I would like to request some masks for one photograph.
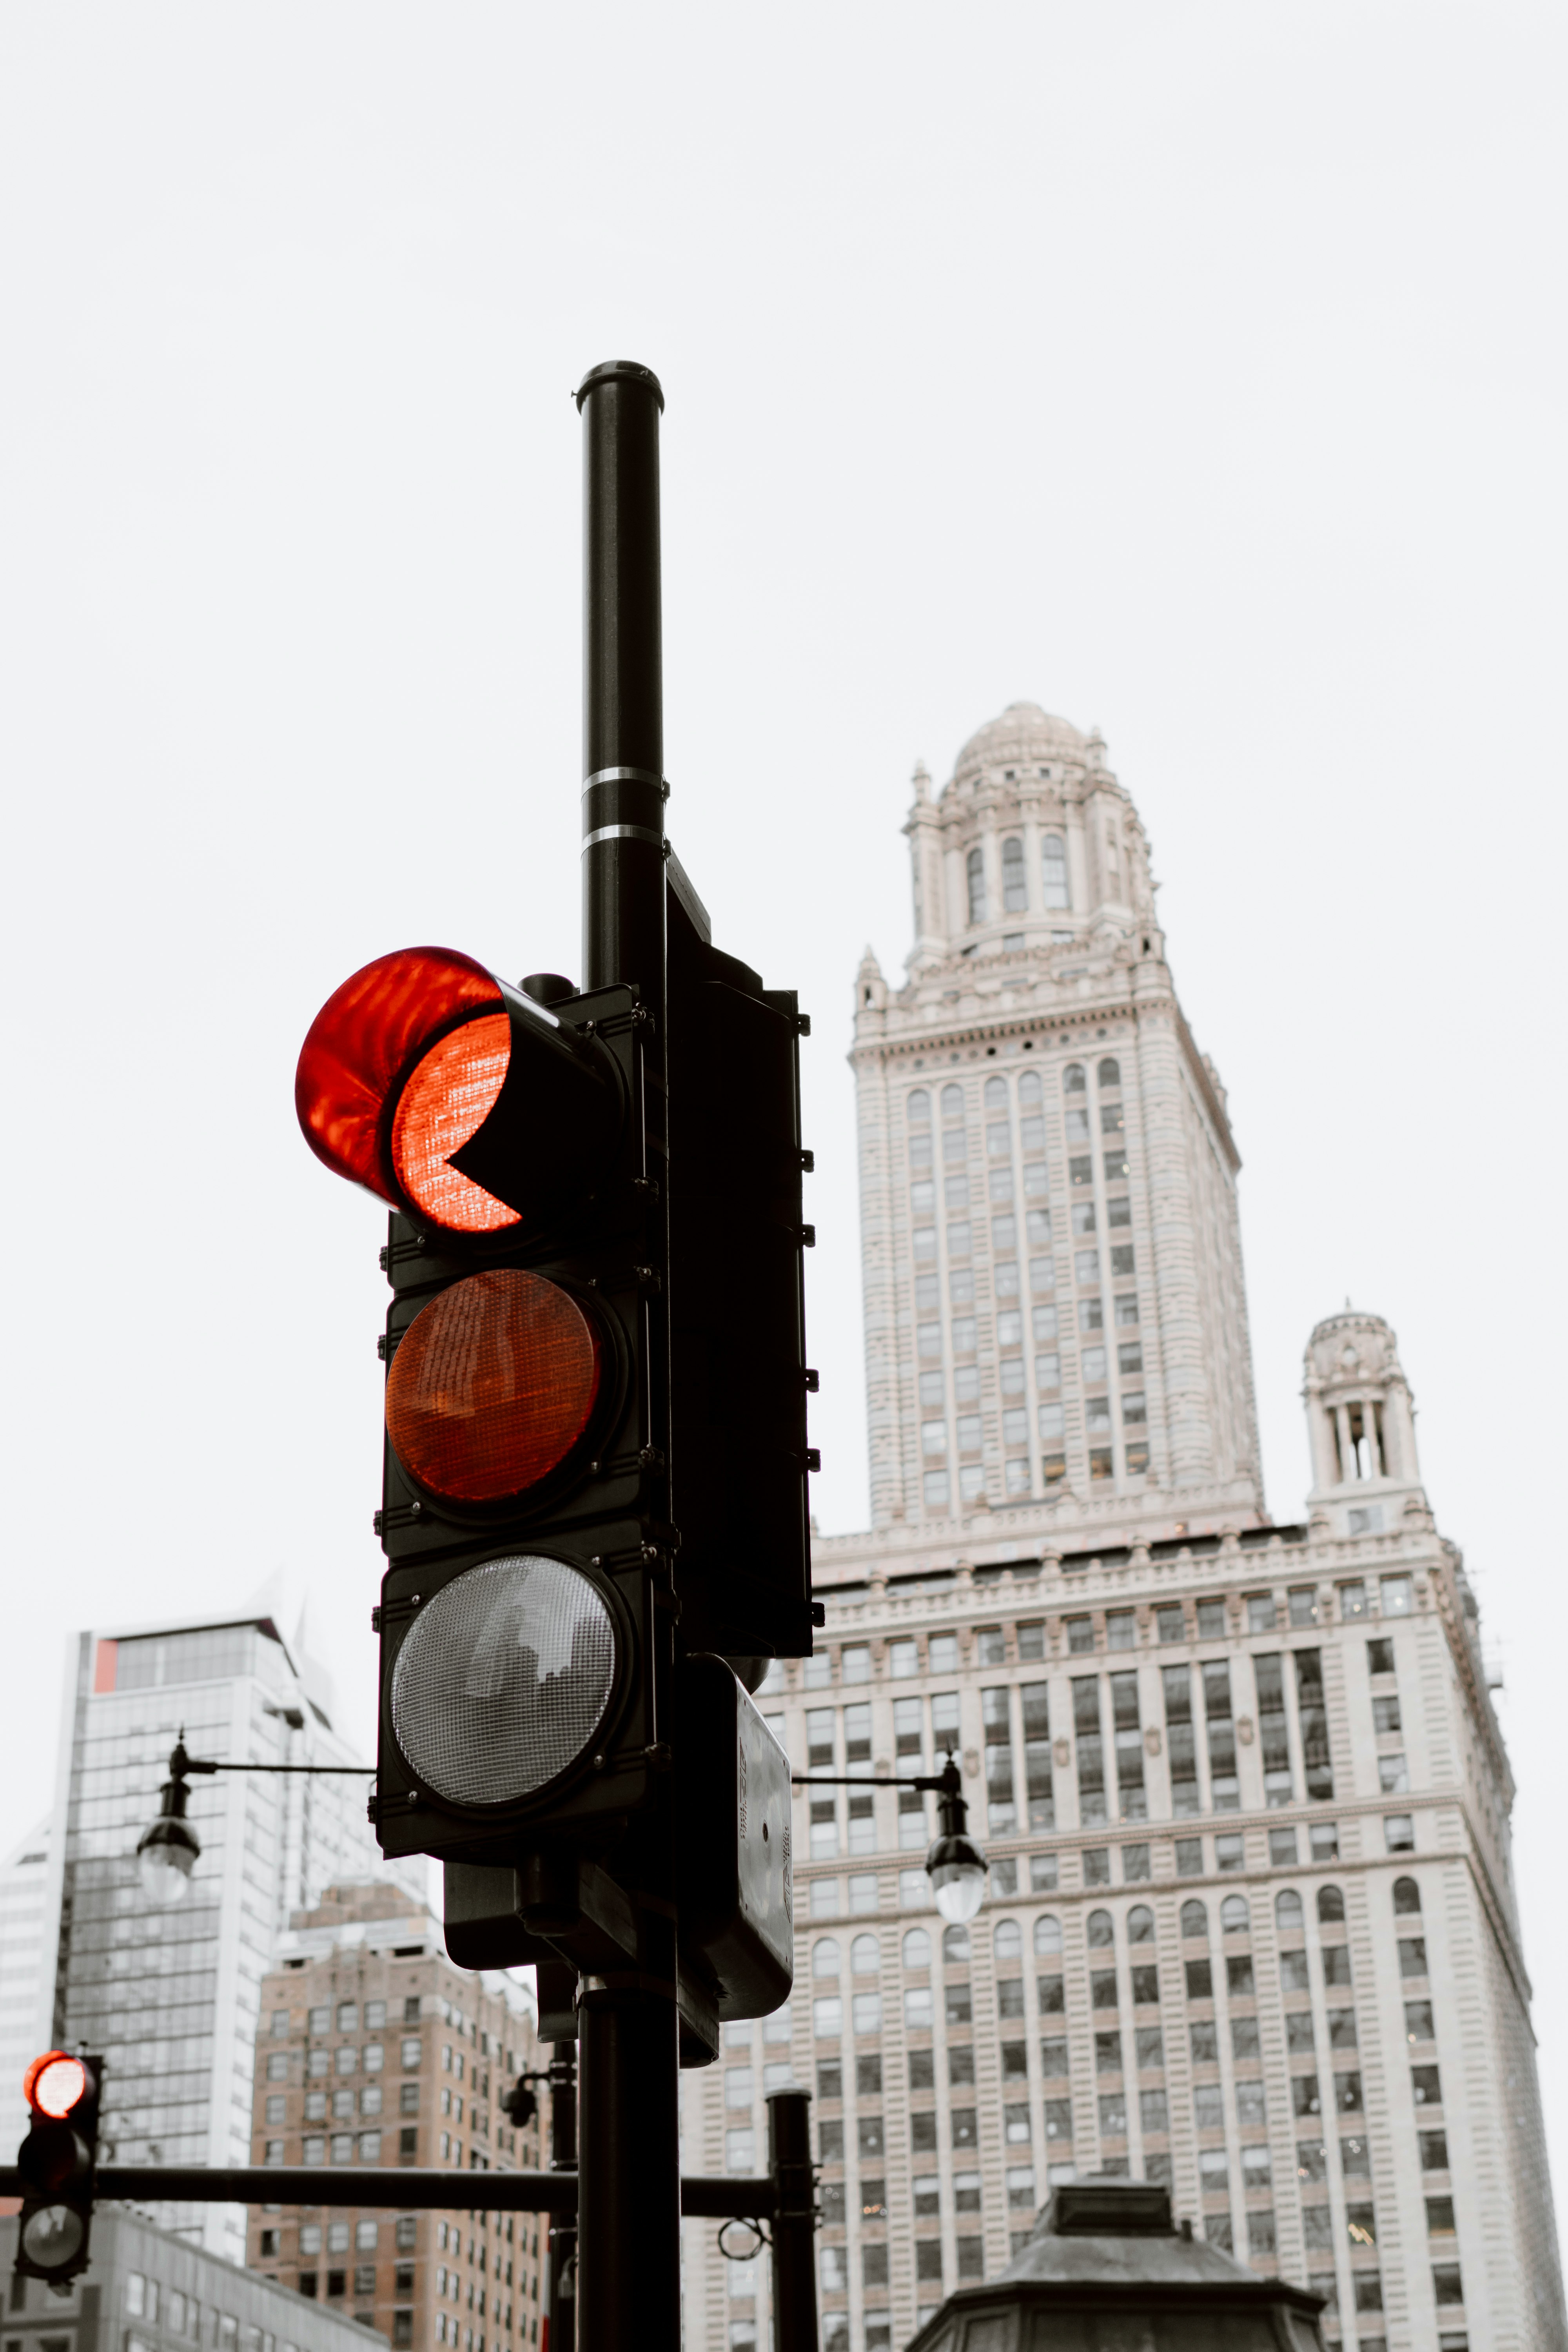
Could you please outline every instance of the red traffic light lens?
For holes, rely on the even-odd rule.
[[[600,1337],[587,1315],[567,1290],[531,1272],[500,1268],[466,1278],[439,1295],[419,1312],[396,1348],[385,1388],[387,1435],[401,1465],[428,1491],[454,1501],[485,1505],[521,1496],[546,1477],[568,1457],[588,1429],[603,1382]]]
[[[24,2077],[24,2095],[35,2112],[55,2120],[67,2120],[91,2089],[88,2069],[79,2058],[54,2050],[33,2060]]]
[[[310,1025],[296,1072],[296,1108],[306,1139],[329,1169],[365,1186],[394,1206],[404,1206],[399,1191],[445,1230],[489,1232],[518,1222],[514,1212],[446,1164],[446,1156],[472,1137],[499,1096],[510,1056],[509,1027],[494,975],[458,950],[416,947],[389,954],[364,967],[337,990]]]
[[[444,1230],[485,1234],[519,1223],[518,1213],[450,1164],[450,1155],[471,1139],[492,1108],[504,1083],[510,1056],[510,1024],[505,1012],[480,1014],[447,1034],[424,1055],[398,1097],[392,1130],[391,1155],[396,1178],[409,1199]]]

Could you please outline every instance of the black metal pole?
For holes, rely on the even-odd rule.
[[[577,2238],[574,2206],[570,2212],[558,2210],[552,2215],[548,2231],[548,2260],[550,2336],[549,2352],[575,2352],[575,2278]],[[551,2112],[551,2171],[575,2173],[577,2163],[577,2093],[575,2047],[570,2042],[558,2043],[549,2069]]]
[[[816,2200],[809,2133],[809,2093],[792,2087],[768,2095],[770,2173],[776,2196],[772,2228],[773,2352],[817,2352],[818,2332],[815,2260]]]
[[[645,1241],[658,1275],[646,1303],[647,1435],[639,1512],[652,1543],[669,1521],[665,866],[658,463],[659,383],[647,368],[616,361],[591,370],[576,394],[584,428],[583,935],[584,986],[631,985],[642,1008],[643,1122],[653,1181]],[[626,1862],[616,1861],[639,1919],[637,1969],[579,1979],[579,2193],[575,2312],[578,2352],[679,2352],[680,2332],[679,2130],[673,1825],[667,1776],[660,1804],[637,1822]],[[647,1612],[660,1651],[647,1661],[659,1740],[669,1737],[663,1718],[673,1675],[673,1640],[667,1614]]]

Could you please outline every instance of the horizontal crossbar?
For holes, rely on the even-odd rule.
[[[102,2200],[318,2206],[373,2206],[410,2210],[531,2210],[570,2213],[576,2210],[578,2186],[576,2172],[445,2170],[433,2168],[259,2167],[222,2168],[105,2165],[97,2168],[96,2195]],[[681,2182],[682,2213],[690,2217],[767,2219],[775,2211],[777,2194],[773,2179],[721,2177],[687,2177]],[[0,2167],[0,2198],[30,2194],[16,2167]]]

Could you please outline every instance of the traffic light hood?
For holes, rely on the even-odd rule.
[[[296,1108],[305,1138],[328,1168],[369,1190],[422,1226],[466,1237],[504,1236],[549,1216],[594,1181],[614,1153],[624,1117],[624,1096],[615,1062],[595,1040],[458,950],[420,946],[393,952],[362,968],[336,991],[310,1025],[296,1072]]]

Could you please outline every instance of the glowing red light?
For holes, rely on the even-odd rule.
[[[459,1231],[486,1231],[475,1203],[489,1202],[493,1223],[515,1222],[513,1214],[453,1171],[437,1171],[430,1147],[437,1131],[450,1136],[444,1148],[457,1150],[479,1126],[505,1077],[504,1057],[489,1099],[474,1108],[496,1066],[493,1044],[476,1054],[472,1045],[454,1045],[450,1061],[437,1060],[449,1031],[456,1040],[459,1024],[492,1034],[502,1000],[493,975],[459,951],[416,947],[389,954],[364,967],[337,990],[312,1023],[300,1055],[296,1079],[296,1108],[307,1141],[328,1167],[398,1206],[397,1176],[387,1111],[409,1085],[419,1085],[422,1099],[409,1129],[411,1167],[419,1171],[430,1196],[418,1202],[435,1222],[445,1222],[437,1200],[458,1208]],[[443,1082],[451,1099],[439,1099]]]
[[[584,1436],[602,1387],[602,1364],[599,1335],[576,1300],[552,1282],[521,1270],[498,1268],[458,1282],[421,1310],[396,1348],[385,1391],[387,1435],[401,1464],[430,1492],[460,1502],[493,1503],[524,1493],[558,1467]]]
[[[489,1233],[519,1222],[518,1213],[450,1165],[450,1155],[469,1140],[492,1108],[504,1082],[510,1056],[510,1024],[505,1013],[480,1014],[443,1036],[422,1058],[400,1094],[394,1118],[390,1154],[396,1177],[409,1199],[444,1230],[466,1233]]]
[[[90,2087],[88,2071],[80,2059],[56,2050],[34,2059],[24,2077],[25,2096],[35,2111],[58,2121],[68,2117],[80,2103]]]

